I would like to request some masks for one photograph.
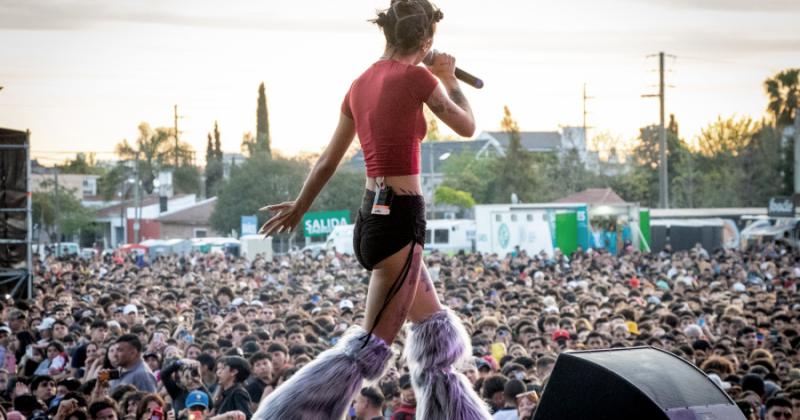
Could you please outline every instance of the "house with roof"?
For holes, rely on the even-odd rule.
[[[478,158],[494,156],[505,156],[510,144],[511,137],[509,133],[502,131],[483,131],[474,140],[444,141],[424,141],[421,145],[421,179],[424,197],[429,206],[429,218],[455,218],[459,208],[452,206],[437,205],[433,199],[433,193],[444,180],[444,167],[449,157],[462,153],[472,153]],[[589,170],[600,170],[598,152],[588,151],[583,127],[570,127],[566,126],[557,131],[520,131],[520,139],[522,147],[529,152],[565,154],[573,148]],[[360,149],[356,154],[345,166],[358,171],[365,171],[364,156]]]
[[[210,222],[210,218],[215,208],[217,201],[217,197],[212,197],[182,208],[162,213],[157,219],[160,224],[160,239],[178,239],[199,238],[217,236],[226,236],[212,229]]]

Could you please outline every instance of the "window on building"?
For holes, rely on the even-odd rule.
[[[434,243],[439,244],[448,243],[449,241],[449,230],[445,229],[435,229],[434,234]]]
[[[426,229],[425,240],[425,244],[431,244],[432,236],[432,234],[431,229]]]
[[[511,216],[511,220],[512,222],[516,222],[517,220],[517,216],[516,214],[512,214]]]
[[[533,222],[533,218],[534,219],[532,214],[528,214],[526,220],[529,222]]]
[[[207,230],[205,229],[195,229],[194,233],[194,237],[197,238],[203,238],[207,237]]]
[[[502,216],[498,214],[495,216],[496,222],[501,222],[502,220]]]

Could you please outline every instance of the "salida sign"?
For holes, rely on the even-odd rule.
[[[350,211],[346,210],[339,211],[323,212],[311,212],[304,215],[302,223],[305,237],[314,237],[327,236],[336,226],[349,224]]]

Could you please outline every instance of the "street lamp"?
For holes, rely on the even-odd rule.
[[[435,191],[434,168],[434,158],[433,144],[431,144],[430,161],[430,178],[431,200],[431,219],[435,218]],[[438,156],[438,161],[443,161],[451,156],[451,152],[446,152]]]

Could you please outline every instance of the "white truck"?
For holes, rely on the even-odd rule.
[[[354,224],[342,224],[335,226],[327,238],[325,245],[326,249],[331,250],[335,248],[337,252],[353,255],[354,251],[353,244]]]

